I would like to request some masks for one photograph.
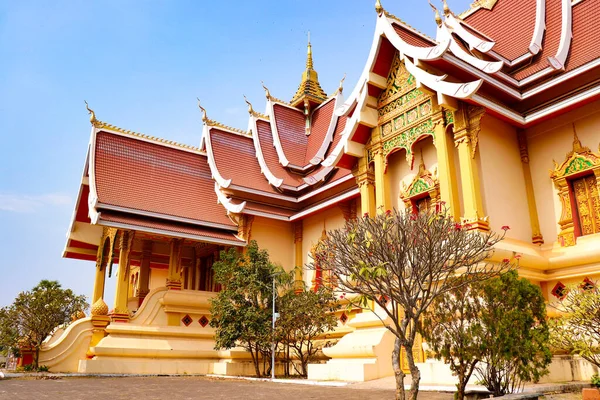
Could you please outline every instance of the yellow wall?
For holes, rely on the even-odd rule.
[[[558,223],[562,208],[548,170],[554,169],[553,159],[560,164],[564,161],[568,152],[572,150],[573,136],[573,122],[582,145],[589,147],[592,151],[597,152],[600,141],[600,101],[597,101],[527,130],[531,171],[541,229],[546,245],[551,245],[556,242],[559,229]]]
[[[287,271],[293,270],[294,264],[294,240],[292,228],[292,224],[288,222],[269,219],[261,217],[255,217],[252,227],[251,235],[251,239],[257,241],[259,248],[268,250],[271,261],[282,266]]]
[[[168,273],[168,269],[162,269],[150,268],[149,290],[151,290],[160,287],[166,286],[166,281]]]
[[[303,260],[303,264],[306,265],[312,261],[309,255],[312,248],[318,241],[322,234],[323,229],[330,230],[338,229],[344,227],[345,223],[342,211],[339,207],[334,207],[310,216],[303,220],[303,240],[302,244]],[[314,277],[314,270],[303,270],[303,276],[305,283],[309,288],[312,284],[312,280]]]
[[[477,151],[480,164],[480,173],[482,197],[485,212],[490,217],[490,228],[498,232],[503,225],[511,226],[506,236],[531,243],[532,234],[521,158],[515,128],[489,115],[485,115],[481,121],[481,131],[479,135],[479,147]]]

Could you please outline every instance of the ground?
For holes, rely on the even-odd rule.
[[[371,384],[353,384],[343,387],[335,387],[313,386],[289,383],[278,383],[202,377],[115,377],[111,378],[95,377],[53,377],[42,379],[38,377],[0,380],[0,399],[22,400],[27,399],[55,399],[84,400],[109,399],[113,400],[132,399],[154,400],[159,399],[177,400],[198,399],[235,399],[272,400],[293,399],[312,400],[325,399],[366,400],[394,399],[394,392],[387,384],[383,390]],[[451,393],[420,392],[419,399],[430,400],[449,400],[453,398]],[[572,394],[547,395],[546,400],[574,400],[581,399],[581,394]]]

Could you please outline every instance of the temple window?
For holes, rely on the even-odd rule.
[[[439,182],[435,172],[433,174],[428,170],[425,167],[422,156],[419,167],[419,171],[412,181],[407,187],[404,183],[400,194],[400,198],[404,203],[406,208],[411,210],[413,212],[420,212],[428,210],[438,204],[440,200],[439,187]]]
[[[560,300],[562,300],[566,297],[567,293],[567,288],[561,281],[557,282],[553,289],[552,288],[551,294]]]
[[[560,165],[556,163],[550,175],[558,192],[562,208],[561,216],[558,222],[560,229],[558,239],[561,246],[572,246],[576,244],[576,237],[600,233],[600,197],[598,185],[600,174],[600,154],[593,153],[589,148],[582,145],[573,126],[574,135],[573,148],[567,155],[565,160]]]
[[[596,287],[593,281],[586,277],[580,287],[581,287],[582,290],[586,291],[594,289]]]

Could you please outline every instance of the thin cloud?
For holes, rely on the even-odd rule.
[[[10,194],[4,194],[0,193],[0,211],[23,213],[33,213],[45,207],[51,206],[62,206],[69,205],[73,202],[70,196],[58,193],[53,193],[38,195]]]

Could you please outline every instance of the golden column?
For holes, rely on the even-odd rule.
[[[118,268],[116,292],[115,295],[114,309],[111,315],[111,319],[116,322],[128,322],[129,319],[128,300],[129,271],[130,253],[134,235],[134,231],[122,230],[120,234],[119,264]]]
[[[303,220],[298,220],[293,225],[294,233],[295,255],[295,281],[294,286],[296,292],[300,292],[304,289],[303,274],[303,253],[302,249],[303,239]]]
[[[138,290],[139,304],[140,307],[149,291],[150,266],[152,251],[153,244],[151,240],[144,240],[142,246],[142,254],[140,266],[140,272],[138,284]]]
[[[181,290],[181,275],[180,271],[181,267],[181,256],[183,245],[183,239],[177,239],[173,238],[175,239],[171,239],[170,246],[170,256],[169,261],[168,274],[166,284],[167,288],[175,290]]]
[[[436,152],[438,163],[438,173],[440,189],[440,194],[441,200],[445,203],[449,213],[455,220],[460,221],[460,207],[457,183],[456,178],[456,173],[454,156],[453,141],[449,139],[446,130],[446,124],[444,123],[443,110],[435,114],[433,118],[435,141]]]
[[[374,150],[374,160],[375,190],[376,212],[382,213],[391,208],[389,206],[387,184],[387,176],[385,172],[385,158],[382,147]]]
[[[540,230],[539,221],[536,204],[529,161],[527,142],[525,131],[519,130],[517,134],[524,176],[530,220],[532,232],[532,243],[538,245],[544,244],[544,240]]]
[[[92,304],[96,303],[99,299],[103,299],[105,286],[106,272],[106,268],[112,259],[113,253],[113,246],[117,230],[114,228],[110,228],[104,227],[103,232],[97,252],[95,278],[92,299]]]
[[[480,128],[480,121],[485,111],[485,108],[469,106],[461,103],[459,110],[455,114],[454,141],[458,150],[463,197],[464,211],[463,221],[469,224],[474,229],[485,231],[489,230],[489,223],[488,219],[485,215],[482,202],[479,172],[475,158]]]
[[[376,208],[375,203],[375,198],[374,175],[368,164],[367,155],[358,160],[358,166],[353,172],[359,188],[361,201],[361,215],[367,214],[374,217]]]

